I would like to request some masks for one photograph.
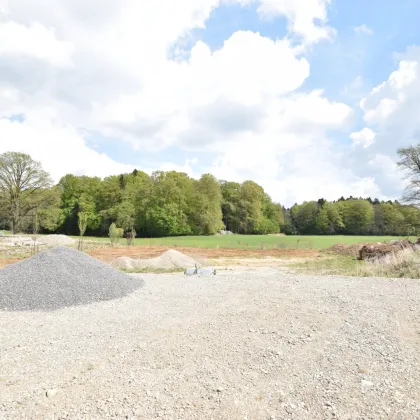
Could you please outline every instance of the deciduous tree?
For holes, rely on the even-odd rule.
[[[6,152],[0,156],[0,204],[3,209],[3,217],[7,217],[13,233],[17,233],[20,229],[24,218],[44,203],[51,199],[51,195],[49,189],[52,185],[52,181],[49,174],[43,170],[42,166],[39,162],[35,161],[27,154],[14,152]]]

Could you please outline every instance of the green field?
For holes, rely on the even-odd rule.
[[[222,235],[218,236],[195,236],[160,238],[136,238],[135,245],[152,246],[183,247],[214,248],[263,249],[282,248],[295,249],[326,249],[338,243],[349,244],[372,242],[383,242],[395,239],[401,239],[401,237],[367,236],[275,236],[253,235]],[[109,238],[102,238],[86,237],[85,240],[109,241]],[[121,239],[119,243],[124,244],[125,240]]]

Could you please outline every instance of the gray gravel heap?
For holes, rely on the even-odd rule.
[[[96,259],[74,249],[65,247],[55,247],[18,263],[10,265],[0,271],[0,310],[15,311],[49,311],[67,307],[120,298],[133,292],[143,284],[142,280],[127,275]]]

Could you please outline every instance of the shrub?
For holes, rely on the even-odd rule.
[[[112,223],[109,228],[109,234],[110,240],[112,245],[117,244],[118,244],[120,239],[123,237],[124,233],[123,229],[117,227],[115,223]]]

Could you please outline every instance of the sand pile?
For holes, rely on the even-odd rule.
[[[48,246],[59,246],[74,245],[77,241],[69,236],[56,234],[58,235],[48,235],[40,237],[39,236],[39,241],[43,244],[47,245]]]
[[[29,310],[53,310],[61,308],[120,298],[134,291],[144,283],[140,280],[129,276],[105,264],[100,261],[72,248],[64,247],[56,247],[25,260],[8,266],[0,271],[0,310],[18,311]]]
[[[161,270],[184,269],[196,266],[194,265],[201,266],[201,264],[193,258],[175,250],[167,250],[165,253],[158,257],[149,259],[134,259],[127,257],[121,257],[113,261],[111,265],[129,271],[153,269],[154,270]]]

